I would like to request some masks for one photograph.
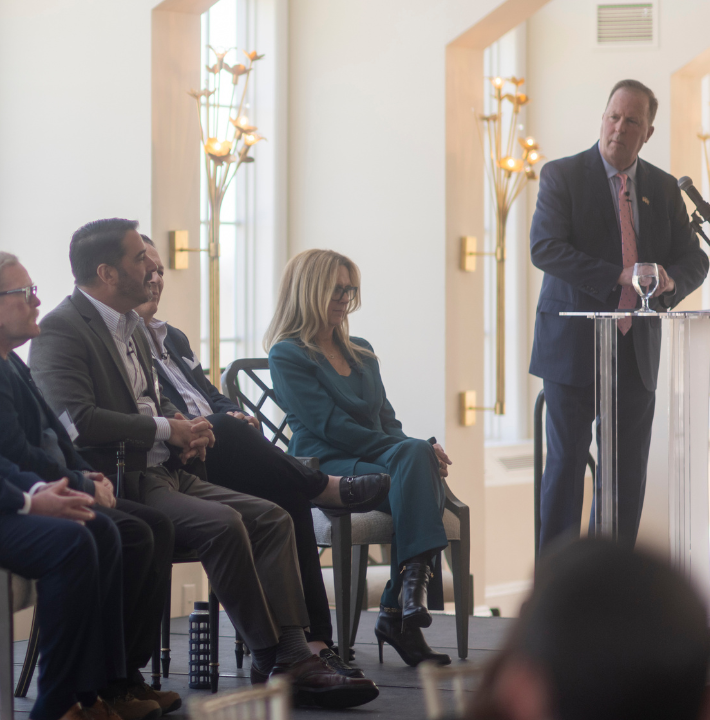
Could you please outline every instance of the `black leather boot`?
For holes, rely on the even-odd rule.
[[[451,659],[448,654],[436,652],[429,647],[419,627],[408,628],[402,629],[402,612],[398,609],[386,608],[380,605],[380,612],[376,621],[375,634],[378,642],[380,663],[383,663],[383,646],[385,642],[389,643],[398,653],[404,662],[413,667],[426,660],[432,660],[441,665],[451,664]]]
[[[431,626],[432,618],[427,607],[428,582],[432,574],[429,565],[423,562],[408,562],[403,565],[401,572],[402,576],[402,616],[403,628],[425,628]]]
[[[325,505],[315,504],[321,508],[327,511],[329,515],[338,516],[353,513],[365,513],[376,509],[385,499],[389,492],[391,480],[389,474],[379,473],[374,473],[356,476],[345,476],[340,478],[339,490],[342,507],[330,507]]]

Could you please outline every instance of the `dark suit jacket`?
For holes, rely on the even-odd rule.
[[[277,402],[287,412],[287,421],[293,434],[288,449],[289,455],[318,457],[323,471],[332,474],[352,475],[357,461],[376,458],[389,448],[407,438],[386,395],[376,358],[366,358],[361,368],[352,362],[353,372],[362,373],[363,399],[359,398],[350,388],[348,384],[322,355],[313,357],[297,341],[285,340],[273,346],[269,354],[269,365]],[[352,337],[352,342],[371,350],[371,346],[364,339]]]
[[[0,359],[0,454],[17,465],[21,470],[35,472],[42,480],[53,481],[68,476],[71,487],[93,495],[95,488],[94,483],[83,475],[82,470],[93,470],[76,451],[64,427],[47,403],[32,379],[29,369],[13,351],[6,360]],[[50,427],[57,435],[59,446],[65,458],[65,464],[61,464],[42,449],[42,423],[39,406],[46,416]]]
[[[33,485],[43,480],[33,473],[27,472],[21,472],[18,466],[0,455],[0,514],[6,514],[16,512],[24,506],[25,499],[23,493],[28,492]]]
[[[532,263],[545,272],[537,308],[534,342],[530,367],[530,373],[559,383],[582,387],[594,382],[594,322],[583,318],[559,317],[560,311],[612,311],[617,309],[621,290],[616,283],[623,268],[620,233],[609,184],[597,144],[590,149],[577,155],[547,163],[542,169],[537,203],[530,234]],[[661,263],[676,283],[676,294],[669,300],[675,305],[702,283],[708,272],[708,257],[700,248],[675,179],[670,175],[639,158],[636,173],[639,222],[637,246],[639,261]],[[651,318],[633,320],[633,338],[640,375],[647,390],[655,390],[660,356],[661,319]],[[655,308],[662,311],[663,305],[656,300]]]
[[[141,471],[146,468],[146,458],[155,441],[156,425],[152,418],[139,413],[130,382],[114,341],[101,316],[93,305],[77,288],[71,296],[66,298],[42,320],[40,335],[31,342],[29,362],[33,375],[49,404],[58,415],[67,410],[79,433],[76,442],[78,446],[92,449],[84,455],[93,467],[108,475],[116,471],[115,445],[122,441],[126,443],[126,472]],[[148,391],[162,416],[173,417],[178,410],[160,394],[149,348],[143,333],[136,329],[133,336],[139,361],[147,380]]]
[[[200,363],[191,369],[184,359],[193,360],[194,355],[186,335],[175,327],[168,325],[165,343],[165,348],[171,358],[192,386],[202,394],[215,414],[238,411],[242,409],[226,397],[213,385],[208,380]],[[186,416],[189,415],[186,404],[180,393],[163,370],[159,363],[154,363],[161,383],[162,392],[177,409]]]

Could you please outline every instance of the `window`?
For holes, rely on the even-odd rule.
[[[239,357],[253,357],[261,355],[261,338],[264,328],[256,326],[257,307],[265,303],[270,306],[272,302],[271,279],[263,283],[259,283],[256,244],[256,172],[268,172],[268,166],[257,170],[260,155],[257,149],[255,163],[242,166],[228,188],[222,207],[220,237],[220,312],[221,340],[220,363],[222,367]],[[233,48],[224,60],[230,64],[243,62],[243,50],[254,50],[256,30],[256,0],[220,0],[202,15],[202,87],[207,87],[209,75],[204,66],[215,64],[215,57],[209,46],[219,51]],[[209,258],[203,251],[201,257],[201,359],[206,366],[209,359]],[[201,158],[201,221],[200,248],[208,247],[209,207],[204,163]],[[261,68],[257,67],[250,81],[245,113],[251,123],[259,125],[256,88]]]

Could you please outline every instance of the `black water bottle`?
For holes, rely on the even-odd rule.
[[[195,601],[193,611],[189,616],[189,689],[210,689],[210,629],[209,602]]]

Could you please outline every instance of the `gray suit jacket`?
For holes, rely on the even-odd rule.
[[[83,450],[82,455],[98,470],[108,475],[116,473],[116,443],[126,442],[126,472],[145,470],[147,454],[155,442],[156,424],[152,418],[140,414],[126,370],[112,336],[94,305],[76,288],[71,297],[67,297],[40,322],[41,334],[31,342],[29,362],[35,381],[57,416],[67,411],[79,434],[75,442]],[[139,360],[145,374],[150,395],[162,415],[172,418],[178,411],[160,392],[149,349],[143,334],[137,330],[133,336]]]

